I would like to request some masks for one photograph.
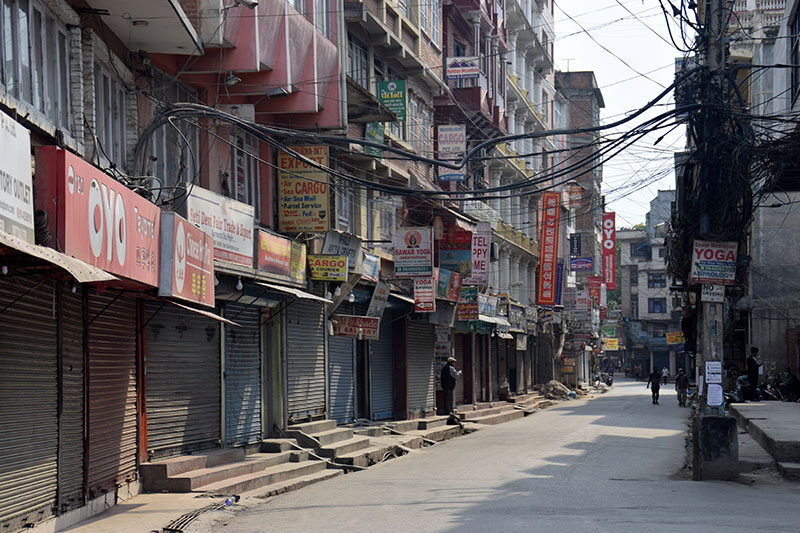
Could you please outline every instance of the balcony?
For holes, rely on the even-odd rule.
[[[493,101],[489,88],[489,82],[486,76],[478,70],[477,58],[453,58],[448,67],[448,77],[447,84],[452,92],[453,97],[436,97],[434,104],[439,114],[452,117],[455,121],[461,121],[465,119],[478,128],[484,131],[484,135],[493,136],[505,133],[507,129],[505,117],[497,102]]]

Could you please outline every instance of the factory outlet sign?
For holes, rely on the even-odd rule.
[[[30,134],[28,130],[0,110],[0,145],[3,149],[4,155],[0,160],[0,230],[32,244],[34,239],[33,194],[30,155]]]

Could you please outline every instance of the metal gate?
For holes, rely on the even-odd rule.
[[[418,321],[409,321],[408,326],[408,409],[410,413],[424,413],[428,411],[433,411],[435,407],[435,392],[434,341],[434,326],[426,322]]]
[[[381,319],[379,330],[379,340],[369,342],[371,416],[372,420],[384,420],[393,418],[393,409],[394,405],[393,396],[393,331],[390,314],[386,311]]]
[[[26,523],[35,523],[52,515],[56,507],[58,436],[58,396],[56,298],[54,282],[27,277],[0,279],[0,309],[6,308],[1,316],[3,322],[0,345],[0,526],[4,530],[15,531],[24,527]]]
[[[146,306],[146,350],[145,357],[146,379],[147,451],[149,460],[220,445],[220,354],[219,323],[213,319],[189,312],[164,302],[148,302]]]
[[[231,302],[225,305],[225,316],[242,327],[225,325],[225,350],[224,369],[225,391],[225,446],[233,446],[257,442],[262,438],[261,417],[262,410],[260,332],[260,308]]]
[[[286,347],[288,400],[287,404],[289,418],[325,414],[325,338],[324,309],[321,303],[314,301],[297,300],[286,307],[286,332],[287,338]]]
[[[82,292],[72,292],[69,285],[65,284],[61,288],[61,302],[59,312],[60,339],[62,348],[61,372],[62,378],[62,412],[60,424],[59,461],[59,508],[63,511],[83,506],[84,500],[84,335],[83,296]]]
[[[329,364],[330,418],[340,422],[351,422],[355,415],[355,402],[354,339],[340,336],[329,336]]]

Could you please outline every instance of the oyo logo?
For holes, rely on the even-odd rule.
[[[182,222],[176,220],[177,226],[175,238],[174,263],[174,272],[176,291],[174,292],[180,293],[182,292],[186,275],[186,237]]]
[[[602,222],[603,230],[603,247],[608,250],[612,250],[615,245],[614,239],[615,229],[615,223],[614,219],[609,217],[610,218],[604,218]]]
[[[123,197],[105,184],[100,184],[96,179],[92,179],[89,190],[88,201],[88,225],[91,250],[95,258],[99,258],[105,243],[106,253],[106,261],[111,263],[116,249],[116,258],[120,266],[124,265],[126,257],[127,237],[127,219]]]
[[[70,194],[74,194],[75,184],[75,174],[73,166],[69,165],[67,175],[67,180],[68,190]]]

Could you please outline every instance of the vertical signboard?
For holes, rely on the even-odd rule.
[[[473,237],[472,232],[459,228],[453,224],[445,228],[443,240],[440,242],[439,263],[440,268],[459,273],[463,276],[470,276],[472,269],[472,243]]]
[[[30,153],[30,132],[6,114],[0,111],[0,145],[3,149],[4,156],[0,160],[0,231],[10,234],[29,243],[34,244],[33,196]]]
[[[371,122],[366,124],[365,131],[365,140],[377,143],[383,143],[385,132],[385,124],[378,122]],[[364,154],[380,158],[384,154],[382,149],[370,146],[364,146]]]
[[[395,278],[433,277],[433,250],[432,229],[428,227],[421,228],[397,228],[394,237],[394,260]]]
[[[582,247],[581,234],[577,233],[575,234],[571,234],[569,238],[570,244],[570,257],[581,257],[581,251]]]
[[[606,285],[607,289],[612,290],[616,289],[616,246],[615,223],[615,213],[610,212],[602,214],[602,280]]]
[[[414,281],[414,308],[415,312],[434,312],[436,308],[435,303],[435,280],[432,278],[416,278]]]
[[[407,99],[406,80],[392,80],[390,81],[379,81],[378,88],[378,98],[385,106],[397,116],[397,121],[402,122],[406,121],[406,103]]]
[[[161,257],[158,294],[177,298],[211,307],[215,306],[214,290],[213,237],[194,226],[173,212],[164,212],[161,216],[161,234],[160,253]]]
[[[463,284],[481,286],[488,284],[491,237],[491,227],[489,222],[479,222],[477,226],[477,231],[472,233],[472,274],[464,279]]]
[[[558,248],[558,231],[560,211],[560,193],[547,192],[543,194],[544,210],[541,233],[541,255],[538,285],[538,305],[556,305],[556,271]]]
[[[279,151],[278,157],[279,228],[282,233],[315,232],[325,232],[330,228],[330,219],[328,173],[303,161],[284,151]],[[327,145],[291,146],[293,151],[322,166],[327,167],[329,161]]]
[[[374,290],[366,316],[371,317],[381,318],[385,309],[388,304],[388,299],[390,292],[390,286],[385,282],[379,281],[374,289]]]
[[[602,280],[601,276],[588,276],[588,285],[589,297],[598,307],[601,303],[601,292]]]

